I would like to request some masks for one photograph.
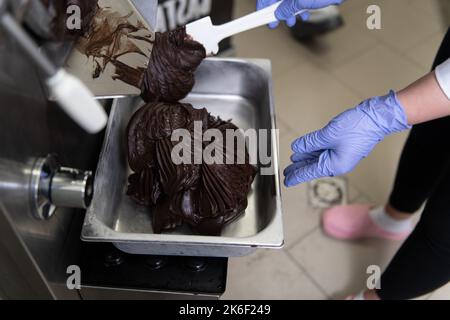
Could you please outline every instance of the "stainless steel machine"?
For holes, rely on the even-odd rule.
[[[104,176],[105,164],[124,166],[123,157],[113,152],[121,152],[120,137],[125,122],[116,123],[116,119],[129,117],[132,110],[142,102],[135,97],[101,101],[110,116],[108,128],[99,134],[88,134],[73,121],[56,103],[51,101],[43,83],[42,73],[17,44],[17,39],[0,31],[0,299],[206,299],[219,298],[226,288],[228,257],[247,254],[259,247],[280,247],[283,243],[279,182],[278,174],[257,178],[246,217],[217,239],[178,234],[152,235],[145,217],[138,212],[134,220],[122,196],[124,171],[118,171],[109,179]],[[272,129],[276,128],[271,89],[270,65],[265,61],[254,61],[211,59],[199,68],[196,87],[187,99],[196,106],[210,105],[218,115],[236,119],[242,127]],[[73,42],[53,42],[34,38],[41,52],[47,56],[55,66],[62,67],[73,48]],[[19,25],[32,35],[28,19],[33,16],[35,21],[47,21],[46,15],[36,17],[37,12],[24,14],[30,2],[39,0],[26,0],[13,8],[13,15]],[[156,27],[157,1],[133,0],[133,4],[152,27]],[[277,168],[277,138],[273,135],[267,140]],[[213,77],[214,73],[222,74],[217,78]],[[108,149],[113,144],[116,148]]]

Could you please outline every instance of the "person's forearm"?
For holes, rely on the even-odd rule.
[[[406,113],[409,124],[413,125],[444,117],[450,115],[450,101],[441,88],[437,80],[435,72],[432,72],[399,92],[398,93],[398,98]]]

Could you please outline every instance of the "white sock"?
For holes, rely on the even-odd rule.
[[[400,233],[409,232],[413,230],[413,224],[411,219],[402,220],[398,220],[393,218],[387,214],[384,207],[382,207],[371,210],[369,214],[375,224],[379,227],[385,231],[392,233]]]

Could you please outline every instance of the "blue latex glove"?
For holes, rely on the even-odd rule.
[[[345,0],[284,0],[277,10],[275,14],[278,20],[282,21],[286,21],[286,24],[290,27],[294,26],[296,22],[296,18],[294,15],[298,12],[303,9],[318,9],[326,7],[332,5],[336,5],[340,4]],[[271,5],[279,1],[280,0],[258,0],[257,5],[257,11]],[[310,14],[306,12],[301,15],[302,19],[307,20]],[[278,26],[279,22],[275,22],[269,25],[272,29]]]
[[[294,153],[291,158],[293,164],[284,170],[285,179],[285,186],[290,187],[323,177],[331,177],[345,174],[353,170],[360,161],[369,155],[376,145],[384,139],[387,135],[405,130],[411,127],[407,122],[407,117],[395,93],[391,91],[387,96],[372,98],[363,102],[355,108],[348,110],[335,118],[323,129],[309,134],[293,142],[292,149]]]

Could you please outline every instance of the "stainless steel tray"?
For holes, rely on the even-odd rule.
[[[227,226],[219,237],[193,235],[187,227],[162,234],[154,234],[148,209],[133,202],[125,193],[130,170],[127,164],[125,132],[129,119],[136,109],[144,104],[139,98],[115,99],[110,117],[104,144],[95,178],[95,189],[93,201],[87,212],[82,232],[82,240],[91,241],[112,242],[117,248],[128,253],[139,254],[206,256],[230,257],[247,255],[258,248],[280,248],[283,244],[283,235],[281,201],[278,167],[278,140],[276,135],[271,135],[267,145],[272,150],[275,169],[275,175],[266,176],[258,175],[252,187],[247,210],[241,218]],[[264,60],[252,60],[218,59],[206,59],[198,70],[196,77],[196,86],[186,100],[196,107],[206,107],[213,115],[232,120],[240,128],[272,129],[276,128],[273,101],[270,61]]]

